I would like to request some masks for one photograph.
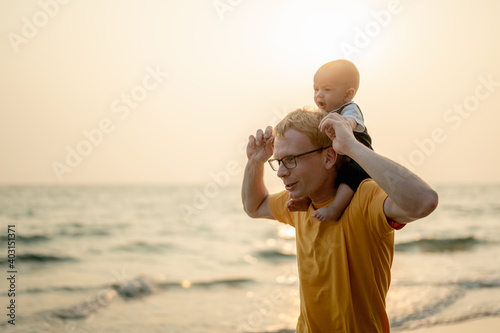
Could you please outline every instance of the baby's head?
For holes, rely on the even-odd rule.
[[[360,80],[358,71],[355,65],[351,62],[347,60],[335,60],[322,65],[317,71],[314,76],[314,100],[319,109],[325,112],[329,112],[338,108],[353,99],[358,89]]]

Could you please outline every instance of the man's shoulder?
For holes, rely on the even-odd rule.
[[[290,198],[287,191],[285,190],[279,192],[271,194],[269,197],[270,199],[269,201],[270,205],[281,205],[286,202],[291,199]]]
[[[367,213],[373,212],[375,210],[380,211],[383,207],[383,202],[387,198],[387,194],[384,191],[374,180],[370,179],[366,179],[361,182],[351,201],[352,209],[356,209]]]
[[[384,203],[388,196],[384,190],[374,181],[371,179],[365,179],[359,186],[351,202],[352,206],[352,210],[349,215],[355,219],[359,218],[368,223],[371,229],[383,237],[394,230],[398,230],[404,227],[404,225],[387,219],[384,209]]]
[[[307,211],[296,211],[290,212],[287,207],[287,202],[291,199],[286,190],[269,195],[269,205],[271,212],[276,220],[280,222],[288,224],[294,227],[296,226],[296,223],[300,223],[308,219],[312,213],[311,209],[311,205]]]
[[[292,220],[290,213],[286,207],[286,203],[290,200],[288,193],[286,190],[279,192],[269,195],[269,207],[274,218],[279,221],[284,223],[291,224]]]
[[[383,191],[381,187],[372,179],[371,178],[367,178],[361,182],[356,193],[358,193],[358,192],[362,195],[367,195],[371,193]]]

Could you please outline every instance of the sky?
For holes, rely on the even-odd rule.
[[[498,129],[500,105],[500,3],[496,0],[396,0],[219,0],[139,0],[63,0],[15,1],[0,0],[0,184],[216,184],[223,186],[241,183],[246,159],[244,151],[248,136],[260,128],[275,124],[285,113],[306,105],[313,105],[312,78],[317,68],[327,61],[344,58],[355,62],[361,74],[361,85],[354,101],[362,108],[375,151],[404,165],[431,184],[454,183],[500,183],[500,133]],[[269,168],[265,177],[275,182],[276,177]]]

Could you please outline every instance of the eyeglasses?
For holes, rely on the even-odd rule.
[[[292,169],[296,167],[297,165],[296,158],[309,154],[320,151],[331,147],[329,145],[328,147],[324,147],[307,152],[293,156],[286,156],[281,159],[269,159],[268,162],[271,167],[274,171],[278,171],[279,167],[282,162],[286,169]]]

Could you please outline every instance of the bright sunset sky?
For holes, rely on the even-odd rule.
[[[312,77],[318,67],[329,60],[348,58],[356,64],[361,74],[361,85],[355,100],[361,108],[376,151],[407,166],[430,183],[500,183],[500,2],[496,0],[383,0],[190,0],[98,1],[66,0],[14,1],[0,0],[0,92],[0,184],[158,184],[207,182],[216,174],[227,171],[233,183],[241,182],[246,157],[241,150],[250,134],[275,122],[279,115],[305,105],[313,105]]]

